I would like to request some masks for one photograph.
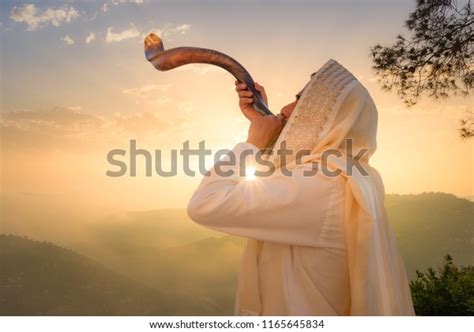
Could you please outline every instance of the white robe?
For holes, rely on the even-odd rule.
[[[239,177],[239,172],[234,172],[234,177],[221,177],[213,170],[204,179],[189,203],[188,212],[192,219],[210,228],[248,238],[242,258],[235,314],[257,315],[414,315],[414,310],[404,264],[384,207],[384,186],[378,171],[369,165],[370,158],[376,149],[377,109],[367,89],[344,67],[331,58],[317,72],[313,73],[290,117],[273,147],[269,160],[274,162],[278,171],[271,176],[249,180]],[[301,173],[311,167],[311,163],[320,163],[326,151],[338,151],[340,156],[327,158],[327,167],[341,171],[337,177],[327,177],[321,172],[311,178]],[[311,154],[302,158],[300,166],[295,160],[280,160],[279,155],[284,142],[287,151],[310,150]],[[243,149],[250,148],[256,153],[256,148],[242,142],[233,149],[237,157]],[[283,164],[293,171],[292,177],[280,173]],[[241,163],[237,160],[233,166],[225,166],[237,170]],[[356,162],[362,166],[364,171],[352,166]]]
[[[251,180],[241,176],[239,155],[243,149],[252,149],[254,154],[259,150],[251,144],[238,143],[233,150],[236,157],[235,165],[220,168],[225,171],[233,170],[233,175],[229,177],[218,176],[214,168],[204,178],[188,204],[188,213],[191,219],[204,226],[226,233],[257,240],[260,251],[258,262],[258,279],[261,307],[261,312],[246,312],[240,308],[239,293],[244,290],[237,291],[235,314],[240,315],[252,314],[271,315],[347,315],[350,307],[350,295],[349,276],[344,233],[344,201],[345,177],[328,177],[321,173],[310,177],[303,175],[303,171],[312,169],[310,163],[293,168],[293,176],[288,176],[277,172],[268,177],[261,177]],[[240,273],[247,273],[244,265]],[[252,155],[246,164],[252,163]],[[246,287],[241,282],[239,288]]]

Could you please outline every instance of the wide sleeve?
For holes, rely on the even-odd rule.
[[[235,157],[235,162],[218,172],[215,165],[204,178],[192,197],[187,208],[188,215],[194,221],[209,228],[230,234],[259,240],[296,245],[311,246],[318,244],[319,236],[329,216],[329,211],[333,205],[335,198],[343,195],[337,195],[337,191],[341,191],[341,185],[337,178],[328,177],[322,174],[312,175],[307,175],[309,165],[301,165],[295,168],[291,176],[276,172],[271,176],[248,179],[240,173],[244,166],[241,161],[244,149],[249,152],[247,166],[259,151],[254,145],[239,142],[231,152]],[[224,159],[228,161],[232,159],[227,155]],[[227,176],[223,176],[223,170]]]

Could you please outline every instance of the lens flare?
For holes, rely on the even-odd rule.
[[[246,168],[245,177],[246,175],[246,180],[251,181],[256,179],[255,173],[256,171],[255,167],[250,166]]]

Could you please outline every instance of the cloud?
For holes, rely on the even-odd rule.
[[[83,113],[80,106],[69,106],[67,107],[58,107],[44,111],[31,111],[27,110],[10,112],[4,113],[1,121],[2,125],[10,126],[14,125],[18,127],[27,128],[38,126],[44,126],[53,128],[68,127],[75,128],[84,126],[97,125],[100,121],[99,117],[89,114]]]
[[[151,96],[155,93],[158,92],[164,92],[168,91],[171,87],[173,85],[169,84],[150,84],[135,88],[131,88],[122,90],[122,94],[140,97],[144,98]]]
[[[85,39],[85,43],[88,44],[89,44],[94,41],[96,36],[95,37],[95,33],[90,33]]]
[[[113,28],[112,27],[108,27],[105,41],[108,43],[119,42],[127,39],[134,38],[140,35],[140,34],[136,28],[135,28],[132,24],[130,28],[117,33],[112,32]]]
[[[113,5],[117,5],[125,3],[129,3],[142,4],[144,3],[144,0],[111,0],[111,2]]]
[[[184,34],[189,30],[190,26],[191,25],[186,24],[182,24],[182,25],[176,27],[175,30],[175,31],[179,33]]]
[[[139,5],[144,4],[144,0],[110,0],[109,2],[105,2],[101,7],[101,11],[104,12],[108,12],[110,9],[110,4],[116,6],[121,4],[130,3]]]
[[[64,23],[69,23],[74,19],[78,17],[79,13],[71,6],[64,6],[56,8],[47,8],[42,10],[38,8],[33,4],[26,4],[19,6],[14,6],[10,13],[10,17],[14,22],[21,23],[26,23],[28,31],[34,31],[40,27],[50,25],[58,27]]]
[[[115,130],[119,132],[130,133],[134,135],[141,135],[152,134],[156,135],[163,132],[163,129],[170,128],[171,122],[163,116],[163,113],[159,112],[145,112],[138,112],[126,114],[120,113],[114,114],[114,116],[111,120],[110,124]]]
[[[168,103],[174,100],[171,98],[161,96],[161,97],[153,99],[152,101],[151,99],[151,103],[156,104],[163,104]]]
[[[29,111],[29,110],[4,113],[0,122],[4,147],[19,147],[40,148],[48,146],[53,147],[65,146],[81,141],[79,138],[88,132],[93,132],[98,128],[103,125],[103,120],[94,115],[84,113],[76,106],[72,107],[59,107],[44,111]]]
[[[74,44],[74,40],[68,35],[65,36],[60,39],[66,44],[64,45],[70,45]]]
[[[160,135],[166,135],[168,130],[175,130],[178,125],[186,120],[180,113],[172,116],[163,116],[163,112],[158,111],[154,112],[146,111],[126,113],[118,113],[100,116],[84,112],[80,107],[76,106],[58,107],[49,110],[37,111],[23,111],[5,112],[0,120],[0,128],[3,147],[8,148],[33,148],[37,149],[50,148],[70,150],[83,147],[88,149],[92,146],[113,141],[127,137],[156,137]]]
[[[189,30],[191,26],[188,24],[183,23],[183,24],[176,26],[171,26],[168,24],[164,26],[166,27],[160,28],[154,28],[149,30],[149,32],[141,36],[144,38],[150,33],[153,33],[159,36],[164,39],[169,39],[176,35],[182,35],[186,34]]]
[[[163,118],[161,112],[151,112],[147,111],[127,113],[116,113],[111,115],[99,116],[89,113],[84,112],[80,106],[70,106],[66,107],[57,107],[49,110],[37,111],[24,110],[4,113],[0,122],[0,128],[15,128],[32,133],[42,131],[53,136],[63,135],[66,136],[78,135],[89,132],[105,133],[112,129],[117,130],[123,130],[133,132],[135,128],[138,132],[146,128],[153,130],[161,130],[166,122]]]

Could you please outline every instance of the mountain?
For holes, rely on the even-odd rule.
[[[209,301],[204,302],[192,297],[185,297],[174,294],[164,293],[138,283],[106,268],[102,265],[70,250],[59,247],[50,243],[34,241],[23,237],[7,235],[0,235],[0,261],[1,265],[0,276],[0,315],[140,315],[209,314],[218,312],[219,308]]]
[[[244,241],[242,238],[227,236],[217,238],[207,238],[185,245],[164,250],[161,255],[152,256],[150,261],[145,263],[148,270],[144,273],[143,266],[133,265],[135,270],[133,274],[134,278],[152,286],[158,282],[163,285],[167,285],[167,289],[171,292],[183,291],[187,294],[199,297],[204,297],[225,309],[227,314],[232,314],[237,282],[237,277],[240,266],[240,258]]]
[[[102,242],[126,244],[138,244],[142,246],[159,247],[164,247],[177,246],[201,239],[221,235],[221,234],[203,227],[190,221],[188,217],[185,209],[159,209],[161,210],[141,211],[132,211],[121,214],[115,214],[110,216],[101,222],[89,224],[89,232],[98,242]]]
[[[425,270],[430,266],[437,266],[442,264],[444,255],[448,253],[453,257],[456,264],[467,265],[474,265],[474,203],[466,199],[460,198],[450,194],[440,193],[425,193],[414,195],[387,195],[385,203],[390,222],[397,236],[401,252],[405,262],[408,275],[410,279],[416,277],[416,270]]]
[[[233,305],[240,260],[244,239],[230,236],[223,236],[200,239],[187,244],[162,248],[158,246],[141,246],[133,244],[120,245],[115,242],[101,245],[93,244],[86,248],[83,243],[79,251],[102,262],[110,268],[155,289],[165,289],[170,293],[186,294],[189,296],[203,298],[215,304],[227,314],[232,314]]]
[[[203,296],[215,302],[229,314],[232,310],[243,239],[207,230],[191,221],[187,216],[185,209],[174,209],[143,212],[130,214],[125,218],[115,221],[111,219],[101,225],[95,225],[91,237],[102,241],[85,243],[75,248],[87,255],[95,258],[114,269],[153,288],[159,288],[161,284],[171,291],[181,291],[194,296]],[[474,233],[472,221],[474,202],[445,193],[425,193],[416,195],[386,195],[386,207],[390,222],[396,234],[409,277],[414,279],[417,270],[426,270],[427,267],[440,265],[445,254],[450,253],[458,264],[473,264],[474,257],[472,254]],[[166,236],[166,241],[159,240]]]
[[[155,314],[232,314],[240,260],[244,239],[215,232],[193,223],[187,216],[185,208],[127,213],[122,215],[114,215],[98,223],[90,223],[85,232],[87,241],[70,242],[66,245],[76,252],[52,245],[15,237],[0,237],[0,261],[2,268],[0,278],[0,309],[8,302],[8,311],[18,314]],[[450,253],[456,264],[474,265],[474,226],[473,222],[474,202],[445,193],[425,193],[414,195],[386,195],[386,204],[389,220],[396,234],[409,277],[414,278],[416,269],[423,271],[430,266],[435,267],[442,264],[443,255]]]

